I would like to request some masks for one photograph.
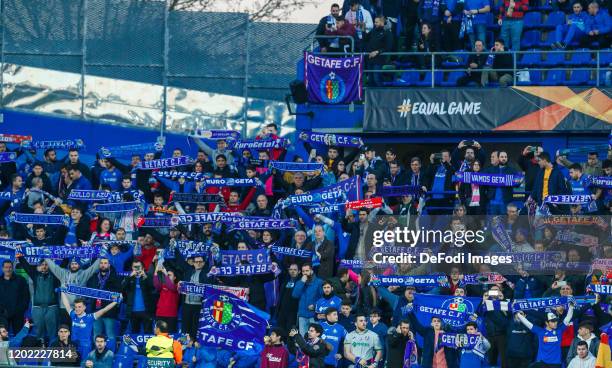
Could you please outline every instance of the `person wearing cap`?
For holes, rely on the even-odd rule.
[[[570,364],[570,363],[578,353],[577,350],[578,344],[583,341],[587,344],[587,350],[594,356],[596,356],[598,351],[600,341],[598,337],[593,333],[594,328],[593,325],[588,322],[581,322],[578,328],[578,332],[577,336],[573,339],[566,358],[567,363]]]
[[[558,316],[552,312],[548,312],[547,314],[544,328],[535,325],[528,320],[523,311],[518,312],[517,317],[521,323],[537,336],[538,340],[538,348],[535,367],[561,367],[561,339],[563,332],[569,325],[572,319],[574,308],[573,301],[569,306],[567,314],[565,318],[562,322],[561,326],[558,325],[559,321]]]

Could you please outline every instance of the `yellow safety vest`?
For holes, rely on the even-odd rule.
[[[157,335],[149,339],[146,344],[146,354],[148,358],[174,358],[173,347],[173,339],[166,336],[161,335]]]

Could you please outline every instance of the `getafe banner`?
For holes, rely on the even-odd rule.
[[[473,131],[477,130],[502,131],[547,131],[554,130],[558,131],[569,130],[604,131],[609,132],[612,121],[612,113],[609,108],[611,89],[554,87],[512,87],[495,89],[447,89],[441,88],[429,89],[384,89],[368,88],[365,94],[365,113],[363,127],[364,132],[399,131]]]
[[[471,320],[471,316],[476,313],[478,306],[481,302],[483,298],[469,297],[462,297],[437,295],[415,294],[414,305],[414,309],[415,315],[421,324],[425,326],[429,326],[432,317],[436,316],[441,318],[445,324],[457,327],[461,327]]]
[[[313,103],[330,104],[344,104],[362,99],[362,80],[363,56],[358,56],[343,58],[316,55],[306,52],[304,60],[305,62],[305,82],[308,93],[308,100]]]

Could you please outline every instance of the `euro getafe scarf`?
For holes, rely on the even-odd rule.
[[[138,169],[142,170],[146,170],[163,169],[172,167],[188,165],[192,163],[190,158],[187,156],[178,156],[180,157],[165,158],[147,161],[143,161],[139,163]]]
[[[612,176],[590,176],[589,178],[589,182],[590,186],[600,188],[608,189],[612,189]]]
[[[85,287],[77,285],[66,285],[68,286],[59,288],[60,291],[64,293],[87,298],[98,299],[107,301],[120,303],[122,300],[122,293],[98,289]]]
[[[47,258],[61,260],[68,258],[87,259],[97,258],[100,255],[101,247],[96,246],[88,247],[55,246],[32,246],[30,247],[22,247],[22,251],[25,256],[34,257]]]
[[[223,197],[217,193],[218,194],[198,193],[180,193],[176,192],[172,193],[169,199],[169,202],[181,202],[190,203],[213,204],[225,204]]]
[[[460,182],[468,184],[474,184],[483,186],[506,187],[519,186],[524,179],[524,175],[514,174],[496,174],[465,171],[467,172],[459,172],[454,175],[454,180]]]
[[[144,143],[128,145],[117,146],[111,147],[101,147],[99,151],[100,156],[105,158],[116,157],[130,157],[136,155],[143,155],[147,153],[155,152],[159,152],[163,149],[163,145],[159,142],[152,142],[150,143]]]
[[[46,149],[57,149],[61,150],[80,149],[84,148],[84,143],[82,139],[67,139],[65,140],[57,140],[35,141],[31,141],[24,145],[25,148]]]
[[[78,190],[74,189],[69,192],[68,198],[69,200],[90,201],[105,201],[112,197],[112,193],[108,191],[98,190]]]
[[[32,136],[21,135],[13,134],[1,134],[0,132],[0,142],[7,143],[17,143],[19,144],[26,141],[30,141],[32,140]]]
[[[270,161],[269,165],[269,169],[274,169],[279,171],[294,172],[310,172],[317,171],[321,172],[324,168],[324,164],[319,163],[289,162]]]
[[[277,246],[271,246],[271,251],[277,254],[297,257],[304,258],[312,258],[313,253],[309,250]]]
[[[274,219],[262,217],[261,218],[255,217],[244,217],[238,222],[234,222],[229,225],[229,231],[242,230],[253,230],[276,229],[283,229],[296,228],[297,226],[296,220],[292,219]]]
[[[202,185],[206,187],[248,187],[261,186],[262,182],[257,178],[209,178],[201,180]]]
[[[16,161],[17,155],[15,152],[3,152],[1,153],[0,154],[0,163],[4,163]]]
[[[310,132],[299,132],[299,138],[305,141],[310,143],[321,144],[328,146],[349,147],[353,147],[358,148],[364,145],[361,138],[353,136],[336,134],[330,134]]]
[[[406,344],[403,361],[403,368],[419,368],[418,361],[418,351],[417,346],[414,340],[409,340]]]
[[[409,276],[405,276],[397,275],[393,276],[377,275],[372,275],[369,285],[374,286],[381,286],[385,287],[390,286],[411,286],[424,289],[428,288],[445,287],[449,287],[448,278],[444,275],[431,275]]]
[[[240,139],[241,135],[238,131],[230,130],[211,130],[195,129],[190,136],[196,138],[201,138],[215,140]]]
[[[35,214],[19,213],[14,212],[8,217],[11,222],[27,224],[57,225],[64,226],[68,226],[70,217],[66,215]]]
[[[257,150],[260,149],[275,149],[284,148],[286,144],[285,139],[281,138],[276,139],[258,140],[234,140],[228,143],[229,148],[234,150],[251,149]]]

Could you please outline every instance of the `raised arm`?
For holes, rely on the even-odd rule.
[[[114,307],[118,303],[113,301],[103,308],[94,313],[94,318],[97,320]]]
[[[72,309],[69,301],[67,296],[65,292],[61,292],[61,300],[67,313],[69,314],[71,313],[73,309]]]

